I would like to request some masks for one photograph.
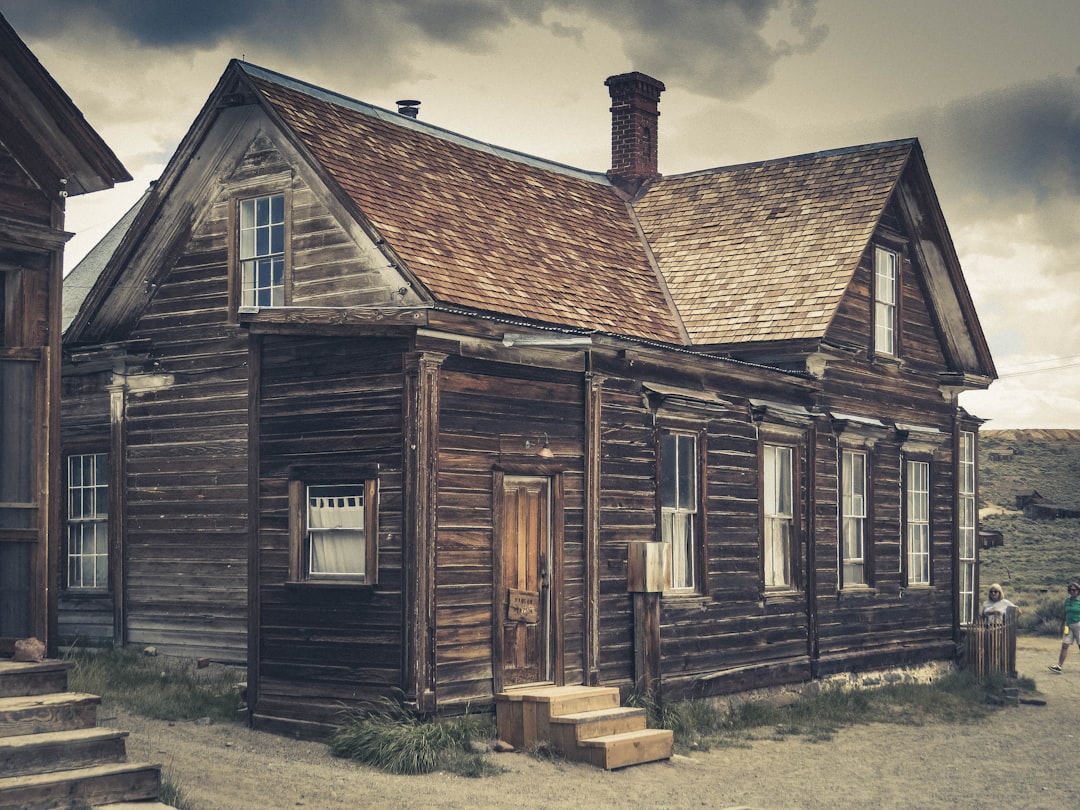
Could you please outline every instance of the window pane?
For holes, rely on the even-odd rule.
[[[250,199],[240,201],[240,227],[243,231],[248,230],[254,227],[254,216],[255,200]]]
[[[696,457],[696,437],[683,435],[678,437],[678,508],[690,511],[696,511]]]
[[[775,587],[791,585],[790,569],[791,525],[789,521],[774,518],[766,520],[765,549],[765,581],[766,587]]]
[[[313,485],[308,487],[307,518],[309,545],[308,576],[364,576],[366,572],[366,548],[364,484],[349,484],[345,485]]]
[[[256,198],[255,226],[264,226],[270,223],[270,206],[268,197]]]
[[[660,474],[661,478],[660,485],[662,506],[670,508],[677,508],[677,454],[676,450],[677,444],[677,435],[665,433],[661,437],[661,467]]]
[[[323,574],[361,576],[365,574],[366,547],[364,533],[360,531],[341,531],[333,532],[313,531],[310,536],[311,545],[310,549],[311,557],[310,573],[314,575]]]
[[[671,512],[664,517],[664,541],[670,543],[672,558],[672,587],[681,589],[692,588],[694,584],[694,575],[693,516],[679,512]]]

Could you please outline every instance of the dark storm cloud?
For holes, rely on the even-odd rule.
[[[816,48],[828,32],[824,26],[815,26],[816,0],[384,0],[380,2],[271,0],[127,0],[0,0],[0,7],[21,33],[40,38],[76,33],[92,37],[94,30],[111,29],[135,44],[150,48],[211,48],[227,39],[252,52],[283,50],[296,54],[319,54],[328,64],[338,58],[354,65],[361,59],[375,73],[386,75],[389,66],[406,73],[422,70],[424,44],[453,45],[473,54],[490,50],[500,33],[519,22],[546,28],[551,37],[579,36],[573,22],[553,19],[545,23],[544,13],[580,15],[604,25],[621,37],[629,69],[647,72],[677,86],[716,98],[739,98],[768,82],[778,61]],[[767,36],[765,30],[771,23],[788,34]]]
[[[627,53],[636,68],[703,95],[716,98],[737,99],[764,85],[771,79],[774,66],[781,60],[797,53],[808,53],[820,45],[827,35],[827,27],[814,24],[817,0],[733,0],[726,2],[703,0],[627,0],[617,4]],[[791,38],[768,39],[764,32],[768,23],[786,12]],[[594,4],[598,11],[612,6],[599,0]]]
[[[0,9],[22,35],[48,38],[50,31],[58,33],[81,31],[90,36],[95,29],[113,29],[145,47],[212,46],[223,37],[248,26],[260,16],[253,12],[257,6],[265,12],[277,4],[271,1],[258,4],[247,2],[222,2],[218,0],[188,0],[182,4],[165,0],[90,0],[47,0],[2,0]]]
[[[1041,202],[1057,196],[1080,197],[1080,76],[1057,78],[982,95],[955,103],[944,109],[938,129],[951,168],[952,182],[961,182],[988,197],[1028,193]]]
[[[957,101],[940,109],[904,117],[900,125],[906,132],[917,133],[926,150],[928,163],[941,198],[949,200],[954,221],[998,221],[1009,224],[1025,218],[1041,242],[1073,257],[1080,248],[1080,95],[1080,75],[1068,75],[988,93]],[[1075,264],[1072,260],[1058,270],[1071,272]]]

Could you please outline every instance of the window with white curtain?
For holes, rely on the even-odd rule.
[[[307,487],[307,494],[308,576],[313,577],[327,576],[362,577],[366,575],[366,540],[364,504],[365,496],[363,483],[331,485],[311,485]]]
[[[359,476],[333,480],[322,471],[306,478],[303,470],[292,475],[289,482],[290,510],[290,555],[289,578],[290,582],[312,582],[358,584],[372,584],[376,583],[378,566],[377,531],[378,491],[377,473],[371,472],[370,477]]]
[[[841,541],[842,567],[842,587],[862,586],[868,584],[867,569],[867,455],[863,452],[844,450],[842,454],[842,537]]]
[[[766,444],[763,450],[763,508],[764,528],[763,549],[764,583],[766,588],[788,588],[794,585],[792,563],[794,528],[794,453],[792,447]]]
[[[672,590],[694,590],[698,584],[698,545],[700,541],[699,512],[698,448],[697,435],[689,433],[665,432],[661,434],[660,461],[661,521],[661,539],[668,547],[671,556]]]

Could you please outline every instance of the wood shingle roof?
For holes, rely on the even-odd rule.
[[[822,337],[914,146],[912,139],[657,179],[633,204],[627,204],[603,174],[579,171],[487,146],[244,64],[252,85],[437,302],[527,319],[678,344],[703,345]]]
[[[528,161],[517,161],[495,150],[477,148],[431,131],[367,115],[363,107],[316,98],[295,87],[256,77],[252,82],[276,112],[438,302],[518,317],[681,344],[678,326],[625,205],[602,174],[593,178]]]
[[[634,208],[693,344],[717,344],[821,337],[827,328],[916,142],[896,141],[665,178],[656,181]]]
[[[158,263],[144,241],[158,216],[179,216],[184,208],[165,204],[186,173],[204,165],[194,158],[225,109],[242,106],[244,115],[264,115],[290,148],[414,289],[416,303],[541,325],[738,354],[740,345],[789,342],[805,347],[825,338],[886,210],[906,209],[915,254],[931,277],[927,284],[957,371],[975,375],[993,368],[916,140],[901,140],[653,179],[632,200],[603,173],[585,171],[494,146],[243,62],[232,61],[131,230],[137,232],[97,279],[72,327],[72,341],[121,332],[142,303]]]

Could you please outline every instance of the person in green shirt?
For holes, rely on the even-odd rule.
[[[1075,642],[1080,647],[1080,584],[1072,582],[1067,586],[1068,596],[1064,602],[1064,612],[1065,616],[1063,630],[1062,645],[1057,665],[1052,665],[1048,667],[1051,672],[1061,673],[1071,644]]]

